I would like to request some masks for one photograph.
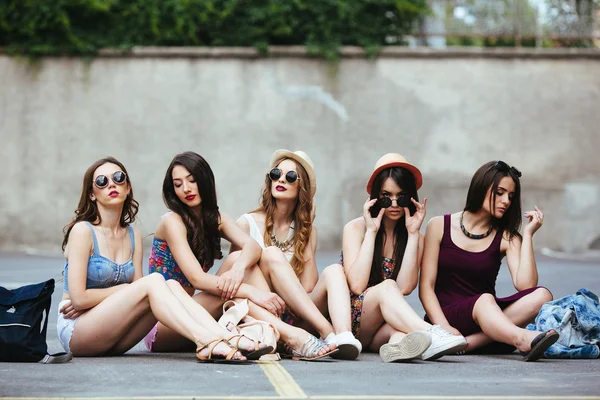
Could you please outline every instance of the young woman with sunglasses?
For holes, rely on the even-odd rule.
[[[319,278],[315,257],[317,245],[317,232],[313,224],[314,214],[314,206],[313,199],[316,192],[316,178],[312,161],[304,151],[293,152],[282,149],[274,152],[270,162],[270,171],[266,177],[259,208],[239,218],[236,223],[264,249],[259,264],[266,280],[265,290],[273,290],[283,298],[288,308],[281,318],[287,323],[317,332],[323,338],[320,342],[335,345],[338,351],[330,355],[334,358],[355,360],[363,348],[350,331],[350,314],[349,291],[342,268],[338,264],[327,267]],[[324,315],[330,316],[332,323],[327,320]],[[311,336],[312,342],[317,339]]]
[[[63,251],[67,260],[64,269],[64,293],[59,308],[57,330],[62,347],[76,356],[103,356],[123,354],[139,342],[152,328],[158,320],[195,343],[198,360],[242,361],[246,360],[226,338],[232,334],[223,328],[198,304],[181,302],[175,293],[182,288],[176,281],[167,282],[159,273],[142,277],[142,239],[138,230],[131,227],[138,210],[138,202],[134,199],[130,179],[123,164],[110,156],[96,162],[89,167],[84,176],[81,197],[73,219],[64,229]]]
[[[420,298],[427,313],[426,319],[440,325],[454,334],[467,336],[468,345],[467,351],[477,351],[489,353],[511,353],[516,348],[523,353],[525,361],[534,361],[542,357],[545,350],[559,338],[555,331],[541,332],[528,331],[522,328],[534,319],[543,304],[552,299],[551,293],[543,287],[537,287],[538,277],[533,248],[533,235],[542,226],[544,215],[538,207],[524,214],[529,221],[520,235],[521,219],[521,201],[520,171],[501,161],[492,161],[481,166],[472,178],[463,211],[432,218],[427,225],[420,286]],[[506,298],[496,298],[495,283],[502,260],[505,256],[514,286],[519,292]]]
[[[158,272],[168,279],[177,280],[182,286],[178,294],[182,300],[196,302],[202,305],[215,317],[220,315],[223,303],[231,298],[246,298],[250,300],[250,314],[260,320],[265,316],[281,314],[286,305],[278,295],[269,291],[256,264],[261,256],[261,247],[240,229],[230,217],[220,212],[217,203],[214,175],[209,165],[204,158],[193,152],[186,152],[175,156],[168,168],[163,183],[163,196],[166,206],[172,211],[163,216],[155,232],[149,263],[150,272]],[[151,351],[176,351],[189,347],[189,340],[160,323],[146,336],[145,343]],[[291,347],[300,351],[310,335],[302,329],[280,331],[281,336]],[[216,259],[221,259],[221,236],[232,244],[231,253],[226,257],[216,275],[207,274]],[[253,357],[275,350],[260,343],[251,343],[244,336],[240,341],[240,346],[254,345]],[[331,350],[326,346],[305,346],[303,356],[321,357]],[[202,291],[194,295],[196,289]]]
[[[422,176],[420,171],[399,154],[389,153],[378,159],[367,185],[367,192],[371,195],[363,207],[363,216],[349,222],[344,228],[342,260],[351,292],[352,329],[364,346],[380,353],[381,358],[386,362],[416,359],[431,360],[466,348],[465,338],[451,334],[437,325],[433,326],[422,320],[404,299],[417,287],[419,269],[423,248],[423,237],[419,231],[426,213],[426,198],[422,204],[418,202],[417,190],[422,186]]]

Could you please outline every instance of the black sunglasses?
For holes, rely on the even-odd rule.
[[[407,194],[400,194],[399,193],[398,198],[395,199],[398,206],[399,207],[408,207],[411,203],[411,197]],[[376,203],[379,207],[383,208],[387,208],[391,207],[393,200],[389,197],[385,196],[380,198],[379,198]]]
[[[108,186],[109,184],[109,179],[107,176],[103,175],[99,175],[95,178],[94,183],[97,188],[102,189]],[[112,180],[115,184],[120,185],[126,182],[126,176],[125,172],[121,171],[116,171],[116,172],[112,174]]]
[[[498,170],[505,172],[508,172],[513,174],[519,178],[523,175],[522,174],[519,170],[514,167],[510,166],[506,163],[502,161],[497,161],[494,167],[497,171]]]
[[[269,176],[272,181],[276,181],[279,180],[282,175],[282,170],[278,168],[274,168],[269,172]],[[297,181],[298,179],[298,175],[296,171],[288,171],[285,176],[285,180],[289,183],[291,184]]]

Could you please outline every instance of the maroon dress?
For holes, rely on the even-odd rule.
[[[497,232],[491,244],[486,250],[479,252],[472,252],[464,250],[455,245],[451,238],[451,215],[447,213],[444,217],[444,232],[440,247],[438,263],[438,270],[435,288],[435,292],[443,312],[450,325],[460,331],[464,337],[482,330],[475,322],[472,316],[474,305],[482,294],[489,293],[493,295],[500,308],[504,309],[514,302],[534,291],[538,288],[536,287],[524,290],[505,298],[497,298],[495,289],[496,279],[504,256],[500,250],[502,238],[502,232]],[[513,351],[514,347],[505,345],[501,347],[499,343],[490,348],[501,352]],[[429,321],[427,315],[425,320]]]

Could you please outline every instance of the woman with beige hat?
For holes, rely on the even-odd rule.
[[[348,359],[356,359],[362,350],[361,343],[351,334],[349,292],[342,267],[337,264],[327,267],[319,278],[315,257],[317,245],[317,232],[313,224],[314,214],[314,206],[313,199],[316,192],[316,177],[312,161],[305,152],[281,149],[274,152],[270,161],[270,170],[267,174],[259,208],[238,218],[238,226],[256,240],[263,250],[259,265],[268,283],[269,287],[283,298],[288,308],[281,318],[290,324],[316,330],[328,345],[336,345],[338,351],[332,354],[333,358]],[[332,324],[324,317],[330,316]]]
[[[423,250],[423,236],[419,231],[426,214],[426,198],[422,204],[418,202],[417,190],[422,186],[422,175],[418,168],[411,164],[401,154],[389,153],[378,160],[367,184],[367,191],[370,196],[363,206],[363,216],[350,221],[344,228],[342,259],[346,276],[351,290],[352,329],[363,345],[374,351],[378,350],[384,362],[418,359],[429,360],[462,350],[467,346],[463,336],[455,336],[436,325],[432,325],[422,320],[404,299],[417,286],[419,268]]]

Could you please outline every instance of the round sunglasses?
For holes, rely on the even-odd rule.
[[[392,204],[393,200],[396,200],[396,203],[398,207],[408,207],[411,203],[410,196],[406,194],[400,194],[399,193],[398,198],[394,199],[391,198],[387,196],[382,197],[378,199],[376,203],[378,207],[384,208],[388,208],[392,206]]]
[[[522,174],[519,170],[512,166],[510,166],[506,163],[502,161],[497,161],[494,167],[497,171],[498,170],[505,172],[513,173],[516,177],[521,178]]]
[[[105,175],[99,175],[95,178],[94,183],[97,188],[102,189],[109,185],[109,178]],[[126,176],[125,172],[121,171],[117,171],[112,174],[112,180],[115,184],[119,185],[124,184],[126,180]]]
[[[283,173],[281,169],[277,168],[273,168],[269,173],[269,176],[272,181],[276,181],[280,179]],[[285,175],[285,180],[289,183],[291,184],[295,182],[299,179],[297,172],[292,170],[293,171],[288,171]]]

